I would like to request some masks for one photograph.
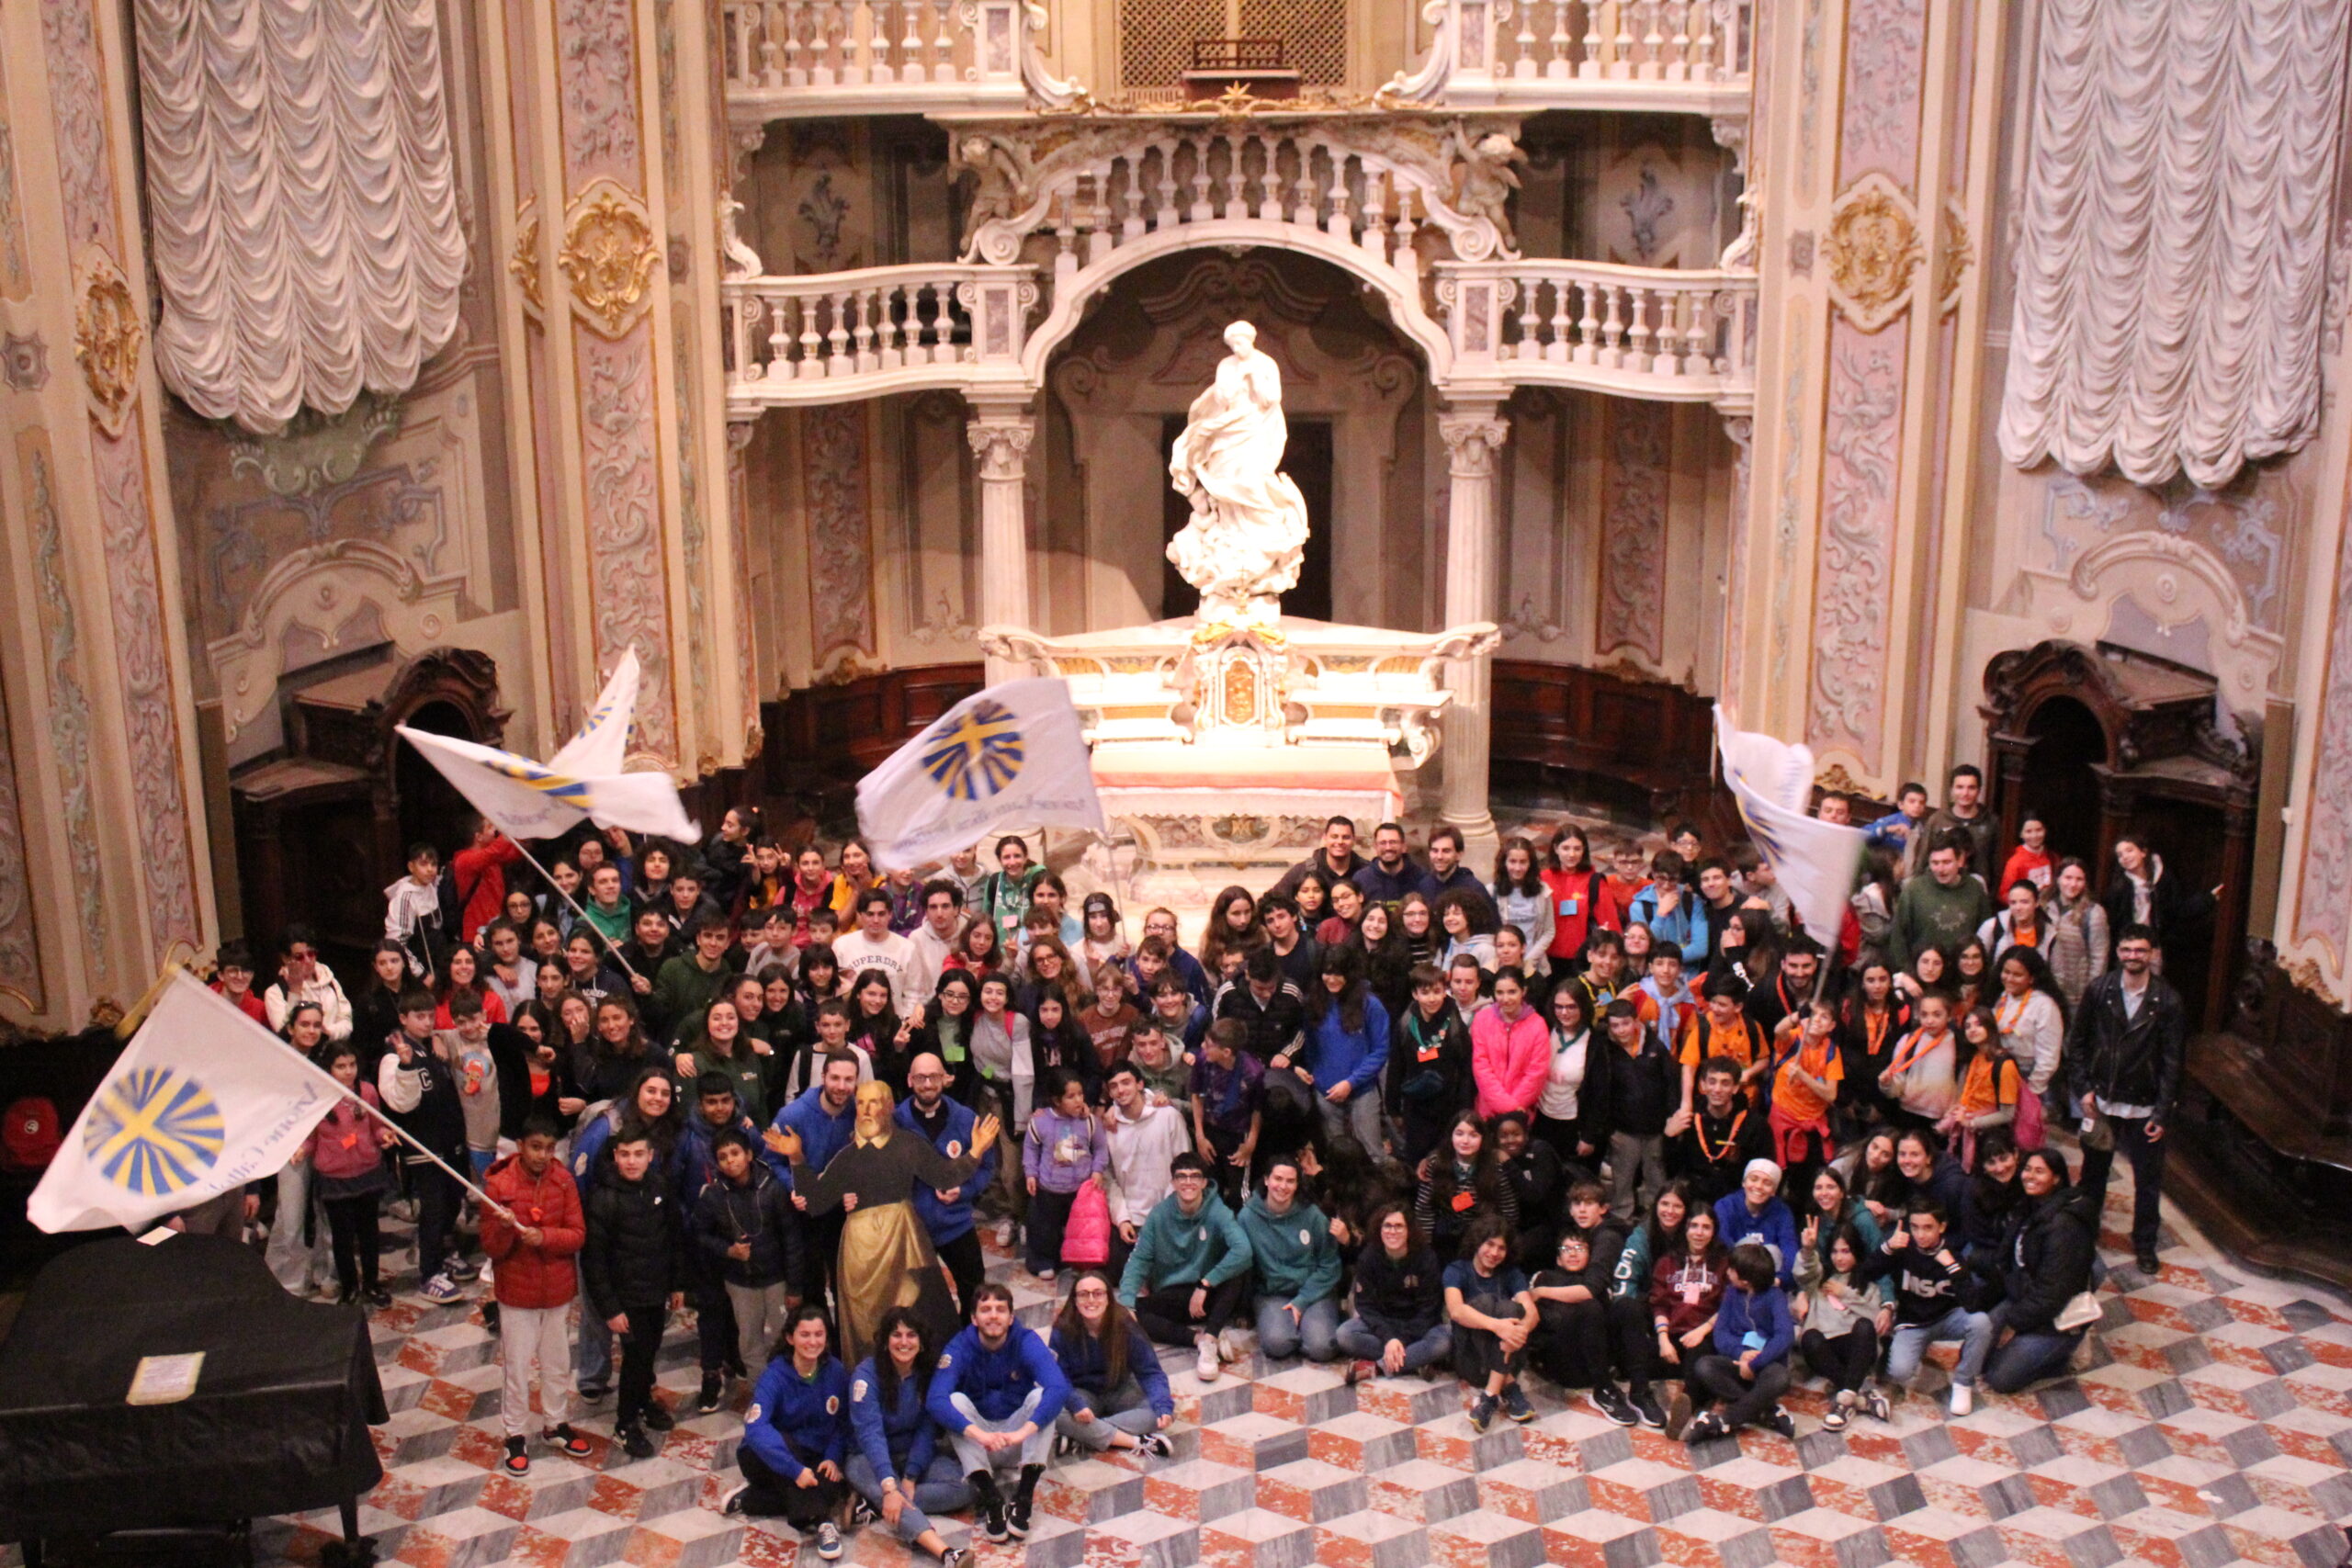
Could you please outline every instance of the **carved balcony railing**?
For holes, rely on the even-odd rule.
[[[1429,56],[1391,82],[1382,96],[1394,100],[1455,107],[1675,109],[1720,117],[1747,114],[1751,80],[1756,0],[1428,0],[1422,17],[1438,29]]]
[[[1045,13],[1028,0],[722,0],[725,89],[729,118],[741,128],[754,128],[772,120],[844,114],[1023,110],[1032,103],[1058,107],[1079,96],[1080,89],[1047,74],[1034,37],[1045,25]]]
[[[1654,269],[1581,261],[1523,260],[1438,264],[1434,288],[1453,352],[1453,386],[1546,384],[1578,387],[1664,400],[1736,403],[1752,396],[1758,283],[1752,271]]]
[[[747,415],[765,407],[824,402],[933,388],[970,388],[1020,380],[1028,315],[1039,299],[1034,267],[918,263],[825,275],[732,277],[720,285],[727,392],[730,412]]]

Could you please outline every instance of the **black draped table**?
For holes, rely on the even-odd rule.
[[[254,1250],[217,1237],[178,1235],[152,1247],[129,1236],[83,1247],[56,1258],[37,1277],[0,1355],[0,1540],[24,1541],[28,1562],[39,1561],[41,1543],[142,1530],[222,1529],[261,1517],[342,1506],[347,1540],[356,1544],[356,1503],[383,1475],[368,1427],[387,1418],[365,1314],[352,1306],[301,1302],[282,1290]],[[193,1392],[173,1403],[130,1402],[141,1359],[203,1353]]]

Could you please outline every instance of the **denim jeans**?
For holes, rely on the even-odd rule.
[[[1385,1355],[1388,1341],[1374,1331],[1362,1317],[1350,1317],[1335,1330],[1334,1340],[1340,1351],[1351,1359],[1379,1362]],[[1403,1372],[1409,1374],[1449,1356],[1451,1348],[1450,1325],[1442,1321],[1418,1338],[1405,1344]]]
[[[1287,1309],[1291,1298],[1276,1295],[1259,1295],[1254,1303],[1260,1351],[1270,1359],[1283,1359],[1303,1352],[1307,1360],[1320,1362],[1331,1360],[1338,1353],[1335,1337],[1340,1320],[1337,1301],[1327,1298],[1306,1306],[1295,1322]]]
[[[1992,1351],[1984,1365],[1984,1381],[1995,1393],[2013,1394],[2041,1380],[2063,1375],[2086,1331],[2019,1334]]]
[[[606,1324],[613,1312],[592,1299],[582,1280],[579,1296],[580,1322],[574,1354],[576,1386],[581,1390],[611,1388],[614,1379],[613,1336]]]
[[[1973,1387],[1991,1347],[1995,1328],[1990,1315],[1954,1307],[1931,1323],[1895,1325],[1892,1337],[1885,1376],[1892,1384],[1905,1384],[1916,1374],[1929,1344],[1956,1339],[1963,1347],[1951,1381],[1960,1387]]]
[[[1114,1433],[1123,1431],[1136,1437],[1158,1430],[1158,1416],[1137,1381],[1131,1374],[1106,1393],[1099,1395],[1074,1388],[1055,1424],[1057,1434],[1095,1453],[1109,1449]],[[1093,1420],[1080,1421],[1075,1414],[1082,1409],[1091,1414]]]
[[[973,1506],[974,1493],[958,1470],[956,1456],[936,1451],[920,1478],[899,1477],[899,1492],[909,1499],[895,1529],[899,1540],[910,1543],[934,1526],[930,1515],[959,1513]],[[884,1508],[879,1476],[863,1452],[852,1452],[844,1461],[843,1472],[849,1485],[880,1515]]]

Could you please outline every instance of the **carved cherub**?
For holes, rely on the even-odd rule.
[[[974,180],[973,192],[967,218],[965,237],[967,249],[983,226],[991,221],[1009,221],[1018,217],[1032,202],[1032,167],[1023,152],[982,134],[966,137],[959,145],[960,160]]]
[[[1491,220],[1505,252],[1516,251],[1516,238],[1506,207],[1511,193],[1521,188],[1521,182],[1510,164],[1528,161],[1525,152],[1515,145],[1507,134],[1498,131],[1487,133],[1472,143],[1460,120],[1451,126],[1451,146],[1461,165],[1460,186],[1455,206],[1466,217]]]

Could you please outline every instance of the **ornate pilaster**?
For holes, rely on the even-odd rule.
[[[1028,576],[1026,457],[1035,434],[1035,419],[1028,405],[975,404],[975,416],[967,426],[967,440],[978,460],[980,492],[980,621],[982,627],[1004,626],[1033,630]],[[991,653],[987,660],[987,680],[991,683],[1027,672],[1020,665]]]
[[[497,8],[484,36],[496,212],[514,214],[500,249],[514,258],[502,287],[504,331],[537,432],[534,508],[542,513],[524,560],[527,605],[546,634],[548,728],[560,736],[622,652],[634,645],[646,671],[631,754],[636,762],[693,776],[741,762],[754,711],[741,540],[730,491],[720,374],[701,323],[716,319],[720,255],[717,219],[724,173],[724,132],[712,109],[710,39],[703,9],[665,0],[551,0],[548,5]]]
[[[7,668],[0,797],[0,1013],[49,1024],[79,1025],[95,996],[137,997],[164,961],[208,951],[218,936],[178,570],[181,554],[162,454],[161,403],[145,323],[146,259],[136,202],[130,39],[122,8],[95,0],[44,0],[0,13],[0,58],[7,61],[0,130],[0,321],[12,349],[0,431],[0,576],[9,614],[0,616],[0,662]]]
[[[1509,423],[1497,414],[1497,403],[1461,405],[1439,417],[1439,430],[1448,450],[1450,484],[1447,518],[1444,623],[1449,628],[1496,619],[1499,574],[1498,529],[1497,499],[1498,457],[1509,433]],[[1453,694],[1444,715],[1441,752],[1443,761],[1442,819],[1464,831],[1474,856],[1494,845],[1497,834],[1487,802],[1491,720],[1489,703],[1491,653],[1450,661],[1446,684]]]

